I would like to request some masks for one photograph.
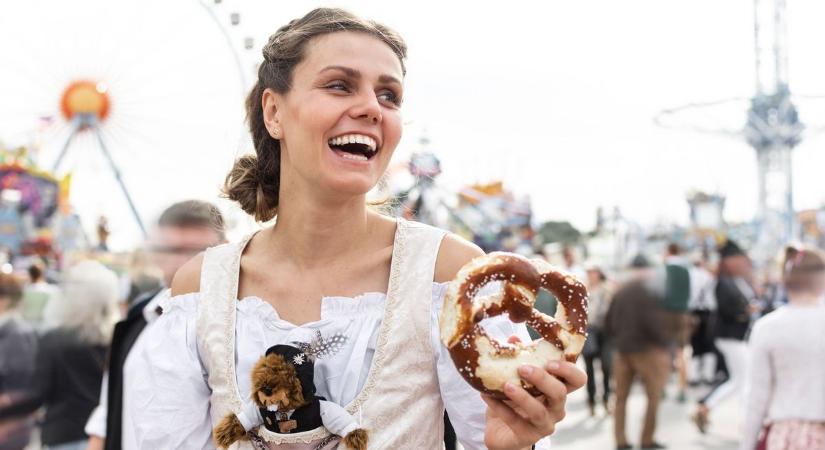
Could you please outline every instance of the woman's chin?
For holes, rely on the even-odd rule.
[[[326,183],[322,183],[332,192],[347,197],[360,197],[365,195],[376,186],[378,180],[366,174],[338,174],[335,176],[329,177]]]

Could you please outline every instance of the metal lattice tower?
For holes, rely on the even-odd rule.
[[[796,237],[795,213],[793,205],[792,150],[801,140],[801,135],[804,129],[790,95],[788,76],[786,0],[754,0],[754,23],[756,75],[756,93],[752,100],[744,133],[747,141],[757,153],[759,191],[758,195],[758,246],[764,251],[768,251]]]
[[[743,139],[756,151],[758,170],[758,206],[756,218],[756,241],[753,249],[755,257],[761,260],[769,259],[779,247],[798,236],[793,203],[792,151],[802,140],[802,134],[806,127],[800,122],[798,111],[792,100],[788,77],[788,64],[786,0],[754,0],[754,37],[756,84],[754,96],[748,99],[735,98],[703,103],[694,103],[662,111],[654,120],[659,125]],[[727,107],[742,105],[741,111],[747,110],[744,128],[726,129],[719,123],[708,125],[702,121],[679,125],[679,119],[698,114],[708,116],[710,112],[720,111]],[[802,98],[821,99],[817,96],[803,96]]]

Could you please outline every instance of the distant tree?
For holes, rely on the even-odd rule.
[[[541,225],[538,233],[544,243],[554,243],[573,244],[578,242],[581,236],[581,232],[574,227],[567,221],[548,221]]]

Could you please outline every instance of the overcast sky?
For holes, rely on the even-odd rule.
[[[433,150],[443,161],[442,182],[449,187],[501,179],[518,194],[530,194],[538,220],[569,220],[584,230],[593,226],[596,206],[620,206],[625,214],[643,223],[688,221],[685,193],[694,188],[726,194],[728,220],[749,220],[756,208],[756,166],[753,150],[737,140],[660,128],[651,121],[660,110],[689,103],[753,95],[754,83],[752,1],[742,0],[596,0],[528,2],[366,1],[332,2],[396,28],[408,42],[409,54],[404,111],[406,126],[398,157],[418,148],[417,141],[425,129]],[[33,138],[37,117],[55,113],[61,89],[77,77],[95,78],[110,84],[113,106],[105,136],[144,217],[151,218],[170,200],[192,196],[213,199],[232,158],[244,150],[241,101],[243,93],[237,67],[220,30],[196,0],[162,1],[4,1],[0,25],[0,139],[13,143]],[[75,202],[85,217],[108,213],[124,246],[136,236],[123,203],[91,136],[81,136],[62,169],[76,172]],[[823,58],[825,3],[788,0],[791,87],[795,94],[825,94],[825,66]],[[242,14],[239,27],[227,26],[231,39],[254,36],[256,49],[249,53],[236,44],[245,72],[249,70],[267,36],[279,26],[321,3],[306,1],[225,0],[212,10],[223,24],[234,10]],[[825,164],[825,138],[814,134],[795,151],[795,202],[801,208],[820,206],[825,199],[820,175]],[[43,161],[53,161],[65,137],[66,128],[59,117],[39,135],[43,142]],[[803,122],[825,125],[824,101],[805,100],[800,106]],[[719,122],[728,128],[742,125],[745,115],[733,107],[717,112]]]

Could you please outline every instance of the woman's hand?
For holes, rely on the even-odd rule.
[[[525,365],[519,369],[519,373],[526,382],[536,387],[543,395],[535,398],[520,386],[506,384],[504,391],[509,400],[501,401],[482,394],[483,399],[488,406],[486,416],[485,443],[490,450],[517,450],[528,448],[542,438],[554,433],[556,424],[565,417],[565,406],[567,394],[581,388],[586,382],[586,374],[574,364],[568,362],[550,361],[544,370],[538,367]]]

